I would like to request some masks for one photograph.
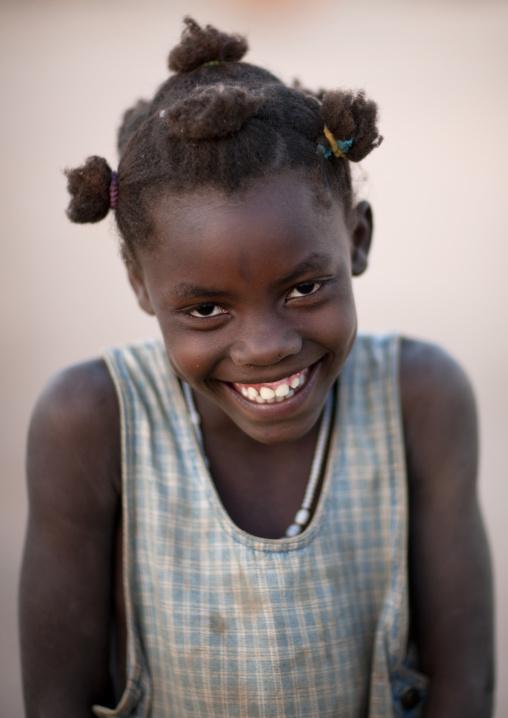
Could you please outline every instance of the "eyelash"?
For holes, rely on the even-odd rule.
[[[203,319],[213,318],[225,313],[225,311],[219,305],[209,302],[211,303],[206,303],[198,306],[188,312],[190,316],[198,318]],[[201,315],[194,313],[201,310],[206,307],[217,308],[221,310],[217,313]]]
[[[324,281],[305,281],[307,282],[302,282],[296,285],[290,290],[286,296],[287,299],[298,299],[310,296],[317,292],[325,283]],[[200,319],[208,319],[217,317],[227,313],[221,306],[212,302],[208,302],[193,308],[187,312],[189,316]],[[196,313],[203,310],[203,309],[208,307],[220,309],[217,313],[204,314],[198,314]],[[299,288],[311,285],[312,285],[312,290],[303,294]],[[300,292],[299,296],[292,297],[288,296],[294,291],[298,291]]]
[[[309,280],[309,281],[302,282],[296,285],[288,293],[287,297],[293,299],[310,296],[318,291],[326,282],[320,281],[322,282]],[[309,285],[313,285],[312,289],[313,290],[305,293],[300,293],[300,295],[296,297],[288,297],[294,290],[302,292],[299,288]]]

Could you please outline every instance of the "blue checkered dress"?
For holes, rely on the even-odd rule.
[[[407,666],[407,494],[398,382],[399,339],[395,336],[359,336],[340,377],[340,394],[325,479],[315,515],[307,529],[298,537],[273,540],[259,538],[242,531],[231,520],[222,505],[199,452],[178,381],[170,369],[162,343],[158,341],[110,350],[105,357],[117,390],[121,409],[124,537],[124,575],[128,636],[128,684],[115,710],[94,706],[96,716],[171,718],[380,718],[418,715],[419,707],[405,710],[399,698],[410,686],[423,696],[425,679]]]

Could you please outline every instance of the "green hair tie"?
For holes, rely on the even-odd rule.
[[[205,62],[201,67],[213,66],[220,65],[221,63],[221,61],[217,60],[210,60],[212,61]]]

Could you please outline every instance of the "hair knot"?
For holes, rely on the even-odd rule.
[[[333,153],[337,158],[346,154],[349,161],[358,162],[365,158],[369,153],[381,143],[383,138],[379,134],[377,125],[378,111],[376,103],[369,99],[363,91],[352,91],[337,90],[323,93],[322,101],[323,115],[325,126],[324,133],[330,144]]]
[[[239,35],[224,33],[209,25],[203,28],[191,18],[187,16],[184,20],[186,27],[182,33],[181,42],[171,51],[168,61],[169,69],[176,72],[189,72],[205,65],[227,62],[239,62],[247,52],[248,46],[245,38]]]
[[[264,95],[260,93],[253,93],[241,87],[221,84],[217,84],[204,88],[197,88],[193,94],[177,103],[166,111],[167,122],[172,133],[188,139],[207,139],[223,137],[238,132],[246,121],[255,114],[264,102]]]
[[[67,211],[67,215],[71,221],[78,223],[93,223],[102,220],[107,214],[111,206],[110,190],[112,183],[113,172],[105,159],[98,156],[92,156],[87,159],[84,165],[72,170],[66,169],[65,173],[68,179],[67,185],[71,198]]]

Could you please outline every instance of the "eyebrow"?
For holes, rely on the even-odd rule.
[[[293,282],[308,271],[322,271],[324,265],[330,261],[329,255],[313,252],[304,260],[297,265],[287,274],[277,280],[277,284],[287,284]],[[212,296],[215,298],[226,298],[230,296],[230,292],[222,289],[211,287],[204,287],[183,281],[174,288],[173,293],[180,299],[191,299],[208,298]]]
[[[179,298],[184,299],[205,298],[210,296],[219,297],[226,297],[230,293],[224,290],[211,287],[204,287],[192,284],[184,281],[177,285],[173,290],[175,295]]]
[[[311,255],[297,265],[286,275],[280,279],[280,283],[283,284],[289,283],[297,279],[302,275],[309,271],[322,271],[325,264],[328,265],[331,257],[327,254],[313,252]]]

